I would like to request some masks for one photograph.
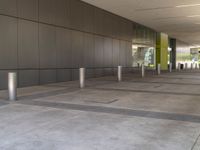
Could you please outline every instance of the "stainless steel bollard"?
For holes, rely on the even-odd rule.
[[[137,63],[138,67],[139,69],[140,67],[140,63]]]
[[[198,69],[198,65],[199,64],[195,63],[195,69]]]
[[[185,70],[189,69],[188,68],[188,64],[186,62],[185,64]]]
[[[181,63],[178,63],[178,71],[181,71]]]
[[[191,63],[191,69],[193,69],[193,63]]]
[[[143,79],[145,76],[145,67],[143,63],[141,66],[142,76]]]
[[[17,99],[17,73],[15,72],[11,72],[9,73],[8,74],[8,88],[9,100],[12,101],[16,101]]]
[[[169,66],[169,72],[172,72],[172,63],[170,63]]]
[[[160,75],[161,73],[161,67],[159,63],[157,66],[157,74]]]
[[[118,66],[118,80],[119,82],[122,81],[122,66]]]
[[[85,86],[85,68],[80,68],[79,73],[80,87],[80,88],[84,88]]]

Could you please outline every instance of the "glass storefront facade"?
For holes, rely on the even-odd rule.
[[[135,24],[134,27],[134,37],[132,43],[132,55],[133,59],[132,66],[135,67],[139,67],[137,66],[143,64],[147,67],[155,67],[156,59],[155,61],[156,51],[156,33],[154,30],[150,29],[138,24]]]

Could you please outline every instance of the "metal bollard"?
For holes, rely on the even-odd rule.
[[[172,72],[172,63],[170,63],[169,66],[169,72]]]
[[[193,63],[191,63],[191,71],[193,68]]]
[[[122,66],[118,66],[118,80],[119,82],[122,81]]]
[[[140,68],[140,63],[137,63],[138,69]]]
[[[17,73],[15,72],[11,72],[9,73],[8,74],[8,86],[9,100],[12,101],[16,101],[17,99]]]
[[[157,66],[157,74],[160,75],[161,73],[161,67],[159,63]]]
[[[142,78],[146,77],[145,76],[145,68],[144,64],[141,65],[142,73]]]
[[[80,87],[80,88],[84,88],[85,86],[85,68],[80,68],[79,73]]]
[[[198,65],[199,64],[195,63],[195,69],[198,69]]]
[[[188,64],[186,62],[185,64],[185,70],[189,69],[188,68]]]
[[[181,63],[178,63],[178,71],[181,71]]]

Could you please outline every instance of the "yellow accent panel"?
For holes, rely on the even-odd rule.
[[[162,71],[163,70],[167,70],[168,68],[168,46],[169,42],[168,39],[168,35],[163,33],[158,33],[157,37],[156,48],[156,61],[157,59],[156,63],[159,64],[160,62],[161,66]]]

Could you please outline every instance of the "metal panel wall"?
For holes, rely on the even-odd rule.
[[[0,0],[0,56],[0,88],[7,88],[7,72],[10,70],[14,70],[18,72],[19,77],[19,86],[27,86],[32,85],[66,81],[78,79],[78,67],[85,67],[89,68],[86,72],[87,78],[92,77],[99,77],[105,75],[113,75],[113,67],[117,67],[119,64],[129,68],[131,65],[132,41],[144,41],[148,39],[155,43],[155,32],[140,25],[132,22],[128,20],[95,7],[78,0]]]
[[[39,27],[39,43],[40,59],[40,68],[56,68],[56,49],[55,30],[56,28],[52,26],[48,25],[40,24]]]
[[[38,5],[39,7],[38,2],[40,1],[36,0],[18,0],[18,16],[22,18],[28,19],[36,21],[38,20],[38,15],[39,13],[38,8],[39,10]]]
[[[21,68],[38,68],[39,64],[39,60],[38,35],[38,23],[28,21],[24,20],[19,20],[18,23],[18,67]]]
[[[0,58],[0,69],[16,69],[17,67],[17,20],[18,19],[5,16],[0,16],[0,53],[1,51]]]

